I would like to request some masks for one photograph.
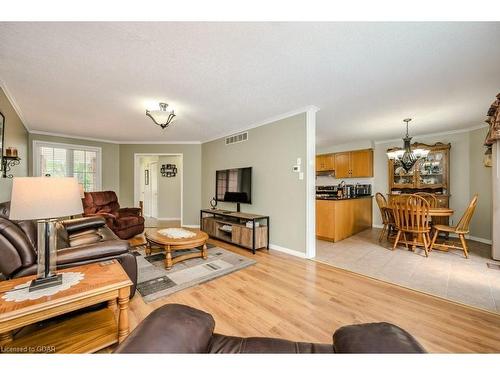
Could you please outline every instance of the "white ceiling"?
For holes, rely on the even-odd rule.
[[[309,105],[318,105],[317,126],[318,146],[337,144],[361,139],[380,140],[400,137],[403,132],[402,118],[413,117],[411,135],[472,127],[482,124],[487,109],[500,89],[500,23],[201,23],[0,23],[0,79],[17,105],[28,128],[34,130],[118,141],[202,141],[224,135],[274,116]],[[160,100],[174,106],[178,116],[169,129],[162,130],[143,114]]]

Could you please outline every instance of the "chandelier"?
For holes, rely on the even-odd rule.
[[[406,124],[406,135],[403,139],[404,143],[403,149],[391,151],[387,151],[387,157],[390,159],[395,161],[395,163],[400,164],[407,173],[408,173],[419,159],[424,158],[429,154],[429,150],[425,149],[417,148],[413,150],[411,148],[411,141],[412,137],[409,136],[408,129],[408,124],[413,119],[409,118],[403,120]]]
[[[151,110],[153,111],[146,110],[146,115],[149,117],[158,125],[163,129],[169,126],[175,116],[173,109],[167,110],[168,104],[164,103],[159,103],[160,110]]]

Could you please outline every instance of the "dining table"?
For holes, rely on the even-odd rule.
[[[429,208],[429,216],[431,217],[438,218],[438,222],[440,218],[446,218],[450,217],[454,214],[454,210],[450,208],[442,207],[432,207],[434,208]],[[436,250],[444,251],[448,251],[448,247],[440,246],[439,244],[435,244],[433,248]],[[417,239],[417,245],[423,245],[423,242],[422,235],[419,235]],[[393,208],[390,203],[387,207],[388,208],[392,210]],[[416,245],[412,245],[412,249],[415,250]],[[431,230],[432,232],[432,227]],[[431,250],[433,249],[428,249]]]

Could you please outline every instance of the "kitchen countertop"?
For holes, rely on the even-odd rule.
[[[334,197],[330,198],[320,197],[316,197],[316,200],[329,200],[333,201],[346,200],[358,199],[369,198],[373,198],[373,196],[371,195],[362,195],[364,196],[360,196],[348,198],[342,198]]]

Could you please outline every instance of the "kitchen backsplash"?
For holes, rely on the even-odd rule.
[[[363,184],[370,184],[373,186],[374,182],[374,178],[357,178],[341,179],[337,179],[333,177],[329,176],[317,176],[316,179],[316,186],[338,185],[343,180],[344,180],[346,184],[353,184],[355,185],[356,183]]]

